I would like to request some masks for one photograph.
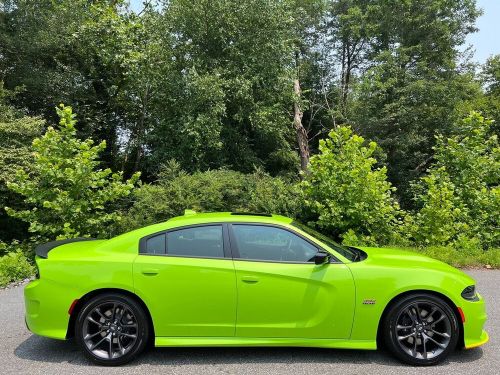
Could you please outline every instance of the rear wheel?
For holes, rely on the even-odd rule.
[[[111,293],[98,296],[87,302],[78,315],[75,327],[75,338],[86,356],[94,362],[103,365],[120,365],[130,361],[143,351],[148,341],[148,320],[142,307],[132,298],[116,293]]]
[[[426,294],[416,294],[407,296],[396,302],[387,313],[384,325],[384,336],[386,344],[390,351],[402,361],[412,365],[432,365],[438,363],[448,356],[450,352],[456,348],[459,336],[459,323],[453,311],[447,303],[434,295]]]

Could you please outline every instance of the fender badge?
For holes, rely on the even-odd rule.
[[[367,305],[374,305],[376,302],[376,300],[372,299],[365,299],[367,300],[363,300],[362,304]]]

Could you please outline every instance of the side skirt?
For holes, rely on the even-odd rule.
[[[155,337],[155,347],[273,347],[312,347],[325,348],[348,349],[377,350],[377,345],[375,340],[356,340],[334,339],[307,339],[285,338],[257,338],[235,337]]]

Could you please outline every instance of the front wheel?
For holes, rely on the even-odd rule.
[[[390,351],[403,362],[413,365],[431,365],[436,364],[446,358],[456,347],[460,333],[458,321],[455,314],[447,303],[434,295],[426,294],[417,294],[404,297],[395,303],[388,312],[384,324],[384,336],[386,344]]]
[[[132,298],[116,293],[109,293],[98,296],[87,302],[78,315],[75,327],[75,338],[86,356],[95,363],[111,366],[120,365],[130,361],[143,351],[148,340],[148,320],[142,307]]]

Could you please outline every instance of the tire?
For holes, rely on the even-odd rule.
[[[460,325],[454,312],[445,300],[430,294],[420,293],[406,296],[398,300],[389,308],[383,323],[383,337],[387,348],[396,357],[403,362],[415,366],[424,366],[435,365],[443,360],[456,348],[460,333]]]
[[[117,366],[130,362],[144,350],[149,339],[149,329],[147,316],[141,305],[132,298],[118,293],[106,293],[95,297],[86,303],[78,314],[75,326],[75,339],[86,357],[96,364],[107,366]]]

